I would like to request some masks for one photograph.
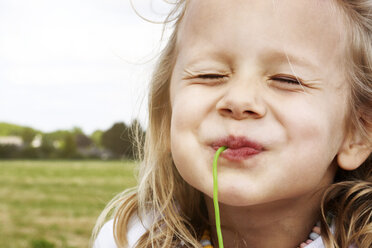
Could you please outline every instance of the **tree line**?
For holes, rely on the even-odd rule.
[[[108,130],[97,130],[89,135],[85,134],[80,128],[76,127],[71,130],[59,130],[47,133],[32,128],[6,123],[0,123],[0,159],[117,159],[121,158],[130,159],[135,159],[138,147],[137,141],[134,137],[135,131],[140,143],[143,143],[145,132],[138,121],[134,120],[129,126],[123,122],[114,123]]]

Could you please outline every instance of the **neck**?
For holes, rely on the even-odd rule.
[[[271,247],[284,247],[289,248],[296,247],[307,238],[312,228],[319,218],[319,213],[320,197],[312,196],[315,198],[307,199],[285,200],[264,204],[246,207],[238,207],[226,205],[220,203],[221,226],[224,243],[225,248],[236,247],[262,248]],[[215,225],[214,209],[212,199],[206,196],[205,198],[211,225],[211,236],[216,248],[217,246],[217,239]]]

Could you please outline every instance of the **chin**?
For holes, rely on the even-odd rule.
[[[259,201],[256,199],[247,199],[246,197],[242,198],[236,197],[227,197],[223,199],[219,199],[219,202],[222,204],[235,207],[242,207],[254,205],[259,204]]]
[[[251,197],[246,193],[239,193],[235,192],[222,192],[224,193],[219,192],[219,197],[218,199],[219,203],[227,206],[238,207],[250,206],[254,205],[261,204],[263,200],[261,197],[251,196]],[[211,199],[213,199],[213,196],[207,196]]]

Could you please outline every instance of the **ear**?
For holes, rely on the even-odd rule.
[[[366,140],[362,138],[359,132],[355,131],[356,132],[350,132],[345,138],[343,142],[337,155],[337,160],[339,167],[345,170],[354,170],[358,168],[368,157],[371,153],[372,148]]]

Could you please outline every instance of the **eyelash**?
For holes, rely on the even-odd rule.
[[[282,82],[284,82],[288,84],[299,85],[303,85],[303,84],[302,80],[296,77],[291,76],[287,75],[276,75],[274,76],[270,76],[269,79],[272,80]]]
[[[303,83],[301,79],[288,75],[280,74],[278,75],[270,76],[269,79],[275,81],[283,82],[290,85],[303,85]],[[221,80],[228,76],[221,74],[201,74],[194,77],[196,78],[204,80]]]
[[[227,76],[223,75],[224,74],[200,74],[202,75],[198,75],[197,78],[206,79],[221,79]]]
[[[205,83],[209,85],[217,85],[221,84],[226,81],[227,75],[221,74],[216,74],[210,73],[212,74],[203,74],[197,75],[194,77],[192,77],[196,80],[205,81],[202,83]]]

